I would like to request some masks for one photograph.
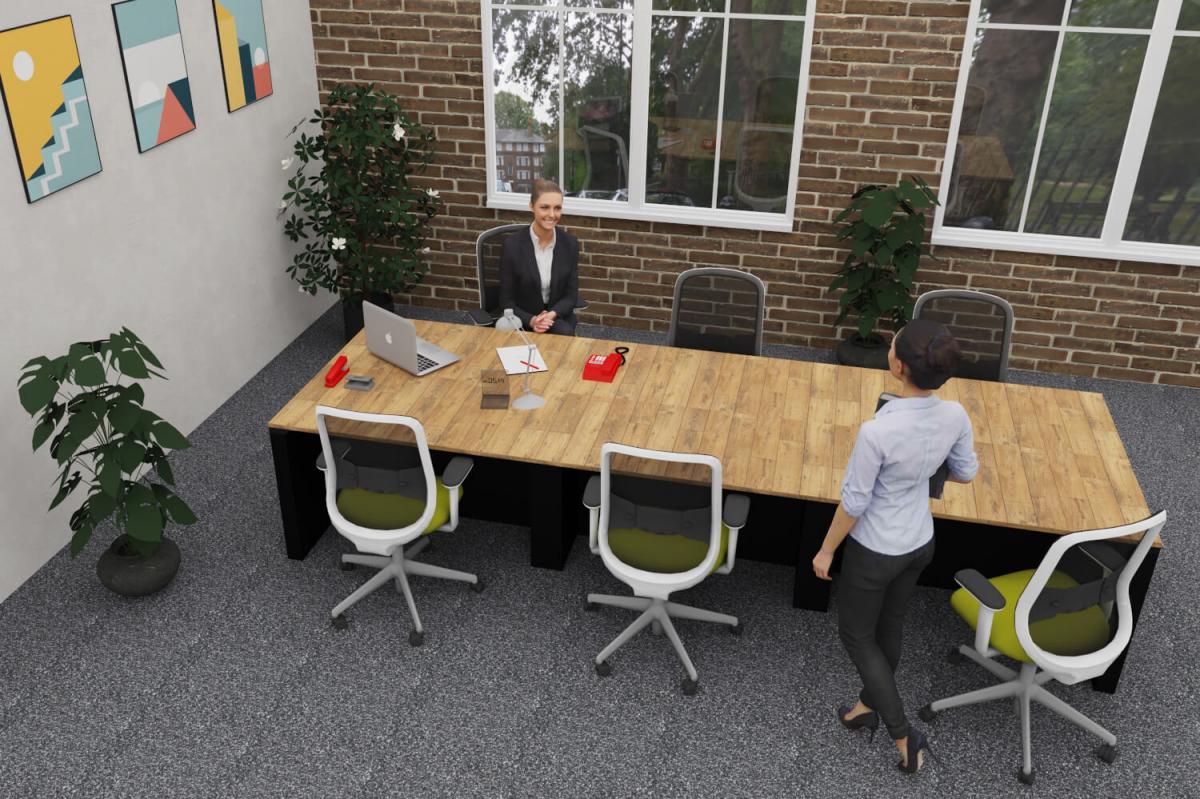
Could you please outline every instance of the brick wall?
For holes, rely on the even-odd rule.
[[[592,303],[582,322],[667,331],[673,282],[679,271],[694,265],[732,266],[754,272],[768,287],[765,341],[831,348],[845,335],[831,328],[838,297],[825,289],[843,254],[830,221],[852,190],[864,182],[895,182],[903,174],[918,173],[937,186],[944,155],[968,4],[955,0],[817,0],[817,12],[794,231],[775,233],[570,216],[566,224],[582,241],[581,294]],[[476,304],[474,243],[477,233],[497,223],[523,221],[526,216],[484,208],[486,184],[480,3],[454,0],[310,0],[321,90],[339,81],[376,81],[398,96],[439,136],[438,155],[426,183],[439,189],[447,206],[431,229],[431,274],[413,293],[415,303],[466,309]],[[938,248],[918,273],[918,289],[969,287],[1000,294],[1014,305],[1017,320],[1011,367],[1200,387],[1200,268],[958,248]]]

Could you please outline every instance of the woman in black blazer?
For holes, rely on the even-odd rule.
[[[556,227],[562,215],[563,194],[556,184],[547,180],[538,180],[534,183],[530,206],[534,219],[527,233],[518,231],[505,239],[500,261],[500,309],[511,308],[526,328],[535,332],[574,335],[576,322],[574,310],[578,299],[578,267],[579,243],[575,236]]]

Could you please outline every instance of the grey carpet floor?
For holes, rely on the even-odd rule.
[[[947,712],[928,728],[938,759],[913,779],[898,774],[890,741],[847,733],[836,724],[833,707],[855,696],[856,680],[836,636],[836,616],[791,609],[789,568],[748,561],[680,596],[682,602],[738,614],[747,627],[740,639],[709,625],[681,621],[680,632],[701,673],[701,694],[685,698],[677,688],[682,670],[665,640],[645,633],[613,657],[614,675],[598,679],[590,660],[632,617],[619,610],[583,611],[585,593],[624,591],[578,540],[562,573],[528,566],[528,530],[466,520],[423,560],[479,573],[489,586],[478,596],[461,585],[418,579],[414,589],[428,634],[422,649],[408,647],[408,617],[398,594],[386,588],[353,609],[348,631],[331,629],[327,611],[364,580],[364,571],[341,572],[335,564],[350,544],[330,531],[304,562],[285,558],[266,425],[270,417],[339,348],[340,318],[335,307],[193,432],[193,446],[174,461],[180,489],[202,521],[175,534],[185,560],[176,581],[159,595],[132,601],[111,595],[96,579],[93,567],[106,533],[75,561],[63,551],[0,606],[0,797],[633,797],[1037,796],[1067,797],[1200,796],[1195,756],[1200,747],[1200,611],[1197,606],[1200,391],[1017,372],[1015,380],[1104,392],[1151,506],[1169,509],[1166,543],[1117,696],[1095,693],[1085,685],[1052,690],[1120,736],[1121,756],[1109,767],[1092,756],[1097,741],[1044,709],[1036,707],[1033,728],[1037,784],[1029,789],[1015,782],[1020,756],[1018,720],[1006,702]],[[948,592],[922,588],[913,599],[899,683],[911,712],[929,700],[990,684],[981,670],[945,663],[944,651],[969,635],[947,604]],[[656,337],[584,326],[580,333],[656,341]],[[770,354],[827,358],[827,354],[778,347]]]

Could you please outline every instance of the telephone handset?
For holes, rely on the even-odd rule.
[[[617,347],[614,352],[607,355],[597,354],[590,355],[585,364],[583,372],[583,379],[601,382],[612,382],[620,366],[625,363],[625,355],[630,349],[626,347]]]
[[[336,360],[328,372],[325,377],[325,385],[330,388],[335,387],[349,371],[348,361],[347,356],[341,355]]]

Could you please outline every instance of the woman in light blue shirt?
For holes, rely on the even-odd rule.
[[[933,559],[933,522],[929,504],[929,479],[945,461],[951,481],[969,483],[978,471],[971,422],[960,403],[938,399],[933,392],[951,377],[959,361],[958,343],[944,326],[918,318],[895,335],[888,357],[891,374],[903,384],[902,392],[861,426],[842,483],[841,502],[812,566],[817,576],[828,580],[833,554],[849,534],[838,589],[839,635],[864,684],[855,707],[839,707],[839,721],[849,729],[877,729],[881,716],[901,755],[900,769],[911,774],[920,769],[928,740],[907,721],[894,677],[900,656],[905,611],[920,573]]]

